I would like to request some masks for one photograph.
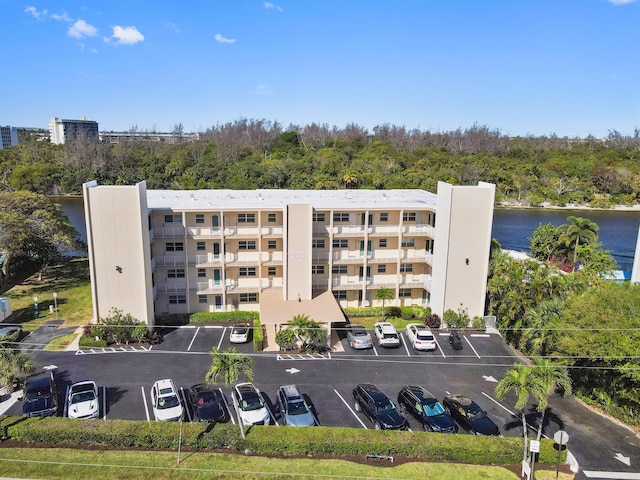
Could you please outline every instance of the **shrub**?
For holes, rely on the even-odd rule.
[[[483,317],[478,316],[474,316],[472,320],[472,328],[479,330],[485,330],[486,328],[486,323]]]
[[[142,342],[147,340],[150,332],[148,327],[145,323],[139,322],[133,329],[131,336],[132,339],[137,342]]]
[[[449,309],[444,312],[443,319],[444,322],[448,328],[458,328],[460,327],[459,318],[458,314],[454,311],[451,309]]]
[[[382,315],[382,311],[381,307],[369,307],[357,308],[347,307],[342,309],[346,316],[351,318],[364,317],[378,317]],[[388,312],[391,307],[387,307],[384,309]]]
[[[239,322],[250,323],[259,318],[259,312],[253,311],[234,311],[232,312],[197,312],[190,315],[189,319],[191,323],[237,323]]]
[[[80,336],[79,345],[80,349],[87,348],[99,348],[107,346],[107,341],[100,339],[96,339],[95,337],[87,335]]]
[[[410,306],[402,306],[404,307],[400,307],[400,312],[402,319],[406,320],[410,320],[414,318],[414,307]]]
[[[175,326],[188,325],[190,318],[190,314],[163,314],[155,317],[155,324],[157,327],[170,326]]]
[[[261,324],[259,319],[255,319],[253,322],[253,343],[255,351],[262,351],[264,347],[264,335],[263,328]]]
[[[297,339],[295,332],[289,328],[285,328],[278,331],[275,336],[275,340],[281,350],[286,350],[291,349],[296,347]]]
[[[430,313],[424,320],[425,326],[426,326],[431,329],[439,329],[441,326],[442,322],[440,316],[436,314]]]

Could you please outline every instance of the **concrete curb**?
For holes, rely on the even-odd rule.
[[[76,338],[65,348],[65,351],[77,351],[80,349],[79,345],[79,341],[82,336],[84,332],[84,327],[78,327],[74,333],[76,334]]]

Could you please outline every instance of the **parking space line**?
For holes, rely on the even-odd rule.
[[[179,326],[176,328],[183,329],[193,329],[198,328],[194,325],[182,325],[184,326]]]
[[[375,345],[372,344],[372,347],[375,354],[375,356],[379,356],[379,355],[376,348],[375,349]]]
[[[225,326],[224,328],[220,338],[217,348],[219,350],[221,347],[222,342],[224,338],[225,333],[227,328]]]
[[[142,395],[144,404],[147,421],[150,421],[150,418],[148,406],[146,401],[146,397],[145,393],[144,388],[145,387],[141,386]]]
[[[488,334],[470,334],[471,337],[489,338],[490,338],[490,335]]]
[[[407,356],[411,356],[410,352],[407,345],[406,341],[403,334],[401,333],[400,332],[400,337],[405,348],[407,355]]]
[[[200,329],[200,327],[198,327],[195,332],[189,345],[187,351],[191,351],[190,350]]]
[[[180,387],[180,391],[184,406],[184,410],[187,412],[187,416],[189,420],[190,423],[193,422],[192,417],[191,418],[189,407],[183,387]]]
[[[203,327],[203,328],[208,329],[220,329],[225,328],[225,327],[218,325],[208,325]]]
[[[481,392],[484,396],[502,408],[513,416],[515,417],[519,417],[519,415],[518,415],[507,408],[501,404],[501,403],[494,399],[489,395],[484,392]],[[527,426],[532,430],[537,432],[537,428],[528,423],[527,422]],[[548,439],[549,438],[547,435],[543,434],[543,438],[544,437]]]
[[[434,341],[435,341],[438,348],[438,350],[443,357],[444,358],[446,358],[446,356],[443,351],[439,343],[435,337],[434,335]]]
[[[466,335],[463,335],[463,337],[466,341],[477,357],[478,359],[482,358],[480,356],[471,343],[467,338]]]
[[[103,420],[106,421],[107,419],[107,389],[106,387],[102,387],[103,391],[103,400],[102,404],[103,408]]]
[[[66,388],[64,403],[63,412],[63,417],[68,417],[68,399],[69,395],[70,385]]]
[[[362,426],[363,428],[368,429],[368,428],[361,420],[350,406],[336,389],[334,389],[334,391],[342,401],[345,405],[358,421]]]
[[[219,388],[219,390],[222,396],[223,400],[224,403],[228,413],[231,420],[234,425],[236,424],[234,416],[231,412],[225,395],[221,388]]]

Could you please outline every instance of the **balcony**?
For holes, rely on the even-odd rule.
[[[263,237],[282,237],[283,233],[283,226],[272,226],[264,227],[265,226],[261,227],[260,232]]]
[[[340,264],[347,264],[351,263],[360,264],[364,261],[364,255],[362,252],[353,250],[340,250],[333,252],[333,263]],[[367,258],[372,258],[372,252],[368,252]]]
[[[238,266],[247,265],[253,266],[259,264],[260,258],[259,252],[253,251],[248,252],[242,251],[244,252],[233,253],[229,253],[225,254],[225,263],[228,265]]]
[[[372,285],[372,277],[365,277],[367,278],[356,276],[339,276],[332,279],[332,289],[353,290],[357,290],[362,288],[364,282],[367,285]]]
[[[184,283],[175,283],[157,284],[155,287],[158,294],[187,294],[186,282]]]
[[[390,236],[388,237],[394,236],[398,236],[400,232],[400,228],[399,225],[370,225],[370,231],[369,236],[383,237]]]
[[[260,230],[258,226],[232,225],[224,227],[224,237],[241,238],[257,238],[259,234]]]
[[[185,258],[184,254],[179,256],[160,256],[154,257],[156,266],[185,266]]]
[[[187,227],[187,236],[191,238],[198,239],[216,238],[220,238],[222,231],[220,227]]]
[[[350,225],[334,225],[332,232],[335,236],[342,237],[363,237],[366,229],[368,232],[372,232],[374,227],[368,227],[368,230],[364,225],[354,224]]]
[[[314,263],[328,263],[329,259],[329,252],[327,251],[314,251],[311,256],[313,264]]]
[[[236,280],[231,279],[227,279],[226,288],[226,293],[258,293],[261,289],[261,279],[256,277],[248,278],[244,278]]]
[[[282,290],[283,286],[283,282],[282,278],[278,277],[272,278],[262,278],[260,281],[262,291],[274,291]]]
[[[181,226],[176,226],[168,227],[154,227],[152,231],[153,231],[153,238],[184,238],[185,233],[185,229]]]
[[[283,252],[279,251],[274,251],[272,252],[262,252],[260,258],[263,264],[268,265],[281,265],[283,261]]]
[[[428,274],[409,274],[401,276],[400,281],[400,288],[424,288],[430,290],[432,277]]]
[[[150,267],[152,271],[155,270],[156,266],[156,259],[157,258],[153,257],[150,262]]]
[[[435,233],[435,229],[433,226],[426,224],[405,224],[403,227],[403,235],[424,236],[428,236],[434,238]]]
[[[432,265],[433,263],[433,254],[425,250],[418,250],[413,249],[409,250],[402,250],[401,260],[405,261],[422,262],[426,262]]]
[[[214,280],[210,280],[207,282],[198,282],[194,285],[190,285],[190,293],[196,293],[200,295],[207,294],[221,294],[225,291],[225,286],[221,282],[217,282],[217,284]]]
[[[153,229],[149,229],[149,242],[151,242],[153,241],[155,236],[154,233]]]
[[[330,226],[327,224],[315,224],[318,222],[314,222],[313,229],[313,236],[318,237],[325,237],[329,236],[329,232]]]
[[[218,254],[208,253],[210,254],[196,255],[192,255],[188,257],[188,262],[189,266],[203,267],[212,266],[220,266],[222,263],[222,255]]]

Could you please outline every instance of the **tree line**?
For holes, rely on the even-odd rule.
[[[510,137],[495,129],[479,125],[447,132],[433,132],[388,125],[375,126],[371,132],[353,123],[341,128],[315,124],[286,126],[265,120],[242,119],[209,128],[196,139],[187,139],[177,127],[171,141],[129,141],[116,144],[94,143],[81,139],[60,146],[23,136],[20,145],[0,150],[0,191],[24,190],[45,194],[80,194],[83,181],[96,180],[102,184],[131,184],[145,179],[151,189],[326,189],[355,188],[374,189],[419,188],[435,192],[438,180],[465,186],[482,181],[497,184],[496,200],[533,205],[548,202],[559,205],[573,203],[604,207],[612,205],[640,203],[640,130],[629,136],[612,130],[606,139],[547,136]]]

